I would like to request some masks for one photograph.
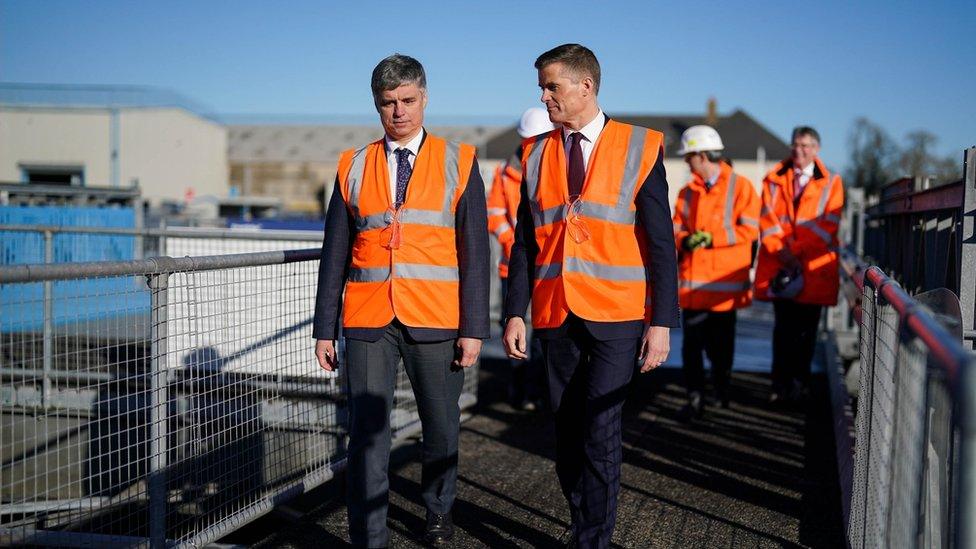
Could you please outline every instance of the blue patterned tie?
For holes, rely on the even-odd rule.
[[[395,200],[395,207],[399,208],[405,200],[407,185],[412,173],[412,168],[409,162],[410,150],[405,148],[399,148],[394,151],[396,155],[397,159],[396,195]]]

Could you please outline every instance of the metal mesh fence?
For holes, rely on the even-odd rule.
[[[958,372],[963,366],[947,363],[945,353],[934,351],[930,343],[942,335],[922,334],[932,326],[931,316],[899,288],[889,292],[899,303],[892,303],[879,289],[881,285],[865,283],[863,291],[860,344],[862,369],[856,423],[855,462],[848,536],[851,548],[945,547],[951,544],[953,531],[961,517],[958,509],[969,508],[969,503],[961,504],[961,496],[953,487],[953,478],[969,465],[960,459],[955,443],[962,419],[957,416],[950,372]],[[961,356],[965,356],[960,343],[944,338],[948,343],[957,346]],[[968,365],[969,358],[962,358],[962,365]]]
[[[38,282],[0,283],[0,455],[1,459],[0,545],[41,544],[64,546],[203,545],[272,509],[273,505],[326,481],[344,461],[346,411],[342,375],[320,371],[313,359],[311,333],[318,265],[314,248],[272,261],[267,254],[233,255],[235,267],[207,265],[223,258],[166,259],[177,268],[146,269],[148,262],[128,262],[143,268],[120,276],[85,276]],[[420,430],[409,379],[400,369],[391,420],[396,440]],[[468,372],[461,404],[465,408],[475,401],[477,372]]]

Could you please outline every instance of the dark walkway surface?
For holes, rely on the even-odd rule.
[[[808,407],[787,411],[771,411],[764,405],[769,389],[768,374],[742,371],[733,376],[732,406],[727,411],[710,406],[704,418],[688,425],[676,421],[676,412],[685,403],[678,369],[666,368],[641,377],[633,384],[624,419],[624,450],[623,487],[614,542],[618,547],[842,547],[839,496],[828,402],[822,374]],[[458,531],[453,547],[559,547],[568,524],[568,510],[556,483],[553,462],[554,441],[547,413],[517,412],[504,402],[508,372],[505,360],[487,357],[481,371],[480,402],[473,417],[462,425],[459,490],[454,516]],[[348,540],[340,479],[291,503],[292,519],[279,515],[266,518],[221,541],[265,547],[341,547]],[[393,547],[421,547],[416,540],[424,525],[424,510],[419,495],[420,469],[416,444],[400,449],[401,466],[391,468],[391,504],[389,516]],[[740,331],[762,337],[769,324],[759,319],[740,323]]]

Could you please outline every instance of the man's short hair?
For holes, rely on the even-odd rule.
[[[600,64],[592,51],[584,46],[570,43],[558,46],[540,55],[535,62],[534,66],[538,71],[553,63],[561,63],[572,73],[579,78],[587,76],[592,77],[594,84],[594,92],[598,94],[600,85]]]
[[[798,126],[793,129],[791,137],[791,143],[795,141],[798,137],[808,136],[812,138],[820,145],[821,141],[819,133],[813,128],[809,126]]]
[[[426,90],[426,77],[424,69],[420,62],[409,56],[396,53],[391,55],[379,62],[372,72],[371,87],[375,103],[383,91],[393,90],[404,84],[414,83],[420,88]]]

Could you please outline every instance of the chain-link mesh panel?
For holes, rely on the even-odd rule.
[[[871,400],[871,424],[868,444],[871,450],[867,479],[865,511],[865,547],[882,547],[887,537],[892,451],[892,422],[894,414],[894,372],[898,341],[898,315],[892,306],[879,299],[875,302],[874,377]]]
[[[314,362],[311,333],[318,265],[317,260],[263,266],[36,283],[0,284],[0,401],[3,405],[0,427],[2,498],[0,509],[0,544],[93,545],[158,543],[199,546],[269,510],[274,504],[329,479],[334,468],[344,466],[346,411],[342,384],[335,374],[322,371]],[[401,367],[391,420],[395,438],[420,431],[413,393]],[[461,405],[475,402],[477,371],[468,371]]]
[[[858,404],[856,419],[855,460],[852,487],[848,538],[853,549],[861,549],[864,545],[865,506],[867,487],[867,478],[871,453],[870,440],[872,393],[874,374],[874,344],[875,308],[876,298],[874,290],[866,284],[863,289],[861,308],[862,314],[859,346],[861,374],[859,382]]]
[[[919,514],[919,498],[923,461],[923,448],[926,444],[926,351],[917,338],[901,342],[898,350],[895,377],[896,399],[893,420],[892,458],[889,530],[887,548],[917,547],[917,530]]]

